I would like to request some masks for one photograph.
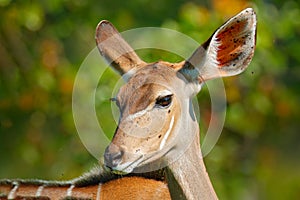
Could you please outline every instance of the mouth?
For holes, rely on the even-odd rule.
[[[137,159],[132,162],[128,162],[121,164],[118,165],[118,166],[111,168],[112,173],[119,175],[124,175],[130,173],[139,165],[143,162],[144,155],[140,155]]]
[[[145,165],[148,163],[154,162],[156,160],[160,158],[165,157],[168,153],[174,149],[174,147],[173,147],[166,150],[162,150],[158,151],[161,153],[156,152],[148,154],[143,154],[139,155],[137,159],[136,159],[132,162],[128,162],[120,164],[117,166],[112,168],[107,166],[105,167],[108,168],[109,168],[111,172],[117,175],[125,175],[131,173],[135,169],[138,167],[142,167],[140,166]]]

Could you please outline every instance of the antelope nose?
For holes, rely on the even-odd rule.
[[[124,154],[124,151],[119,147],[117,145],[111,144],[106,149],[104,155],[104,162],[106,166],[113,169],[114,168],[122,161],[122,158]]]

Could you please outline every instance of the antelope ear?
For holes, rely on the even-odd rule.
[[[252,8],[247,8],[229,20],[218,29],[215,32],[206,42],[202,44],[184,64],[180,71],[182,73],[188,78],[193,80],[198,79],[200,82],[215,78],[236,75],[244,71],[249,64],[253,56],[256,42],[256,14]]]
[[[145,62],[141,60],[127,42],[125,41],[117,30],[109,21],[103,20],[98,25],[96,29],[96,36],[95,34],[96,43],[101,55],[110,63],[112,67],[116,70],[122,75],[134,68],[145,65]]]

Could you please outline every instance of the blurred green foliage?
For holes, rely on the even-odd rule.
[[[72,178],[89,169],[96,161],[85,149],[77,135],[72,116],[72,87],[79,66],[88,53],[95,47],[94,30],[98,22],[103,19],[108,19],[121,31],[133,28],[149,26],[171,28],[188,35],[200,42],[205,41],[215,29],[227,19],[247,6],[251,6],[256,10],[258,17],[257,49],[253,60],[248,70],[240,76],[225,79],[228,104],[226,123],[220,139],[214,149],[206,158],[207,167],[220,199],[300,199],[300,136],[299,132],[300,112],[299,104],[300,82],[300,6],[298,1],[263,0],[247,1],[243,0],[201,1],[168,0],[164,1],[134,0],[125,2],[118,0],[83,1],[85,0],[22,1],[0,0],[0,178],[7,177],[61,179]],[[100,109],[98,115],[100,123],[107,132],[113,133],[115,125],[112,116],[108,92],[112,82],[118,78],[112,71],[107,71],[103,81],[108,84],[97,93],[96,100]],[[201,126],[203,131],[208,126],[210,117],[210,105],[208,93],[205,89],[198,95],[201,111]],[[153,61],[162,57],[159,51],[149,50],[141,54],[146,61]],[[167,54],[162,54],[165,61],[173,58]]]

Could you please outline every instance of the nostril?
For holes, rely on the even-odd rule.
[[[115,147],[111,148],[110,146],[106,148],[104,155],[104,161],[106,166],[112,168],[116,167],[122,160],[123,154],[124,156],[124,151],[119,149],[120,148]]]
[[[120,151],[117,152],[112,155],[113,160],[121,160],[122,157],[124,153],[121,149]]]

